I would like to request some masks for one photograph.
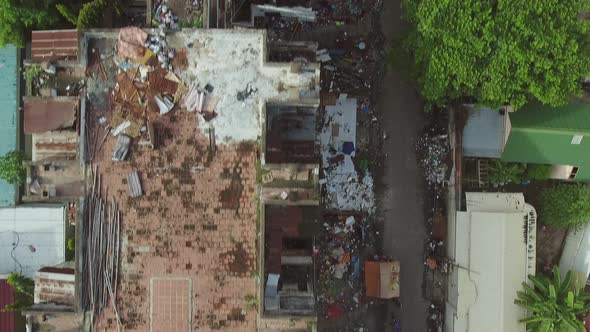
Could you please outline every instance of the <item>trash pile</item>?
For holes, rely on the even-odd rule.
[[[170,9],[169,5],[168,0],[160,0],[155,2],[154,7],[155,9],[153,17],[161,30],[167,29],[172,30],[177,30],[180,28],[178,23],[179,19]]]
[[[448,178],[450,170],[448,165],[450,149],[448,139],[448,135],[444,134],[438,135],[432,135],[426,134],[421,137],[417,143],[417,149],[422,152],[422,155],[420,161],[426,180],[430,186],[439,185],[443,184]]]
[[[357,171],[353,160],[356,148],[356,116],[358,105],[357,99],[348,97],[343,93],[333,105],[326,105],[325,110],[325,119],[319,136],[322,159],[322,176],[319,183],[326,194],[325,202],[328,208],[344,211],[365,211],[372,215],[375,209],[375,200],[373,178],[367,169],[362,177]]]
[[[347,312],[358,310],[365,302],[362,280],[360,251],[364,241],[368,226],[364,221],[363,215],[359,213],[353,214],[335,214],[324,215],[324,226],[325,232],[321,235],[318,247],[314,247],[314,254],[320,267],[319,285],[320,295],[318,299],[321,311],[326,313],[326,318],[336,318]]]

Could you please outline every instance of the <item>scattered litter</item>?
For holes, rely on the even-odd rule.
[[[441,184],[446,180],[449,175],[448,156],[450,151],[448,139],[448,135],[436,135],[432,136],[428,135],[424,135],[419,140],[416,147],[421,153],[420,163],[423,169],[427,181],[430,185]]]
[[[253,88],[252,83],[248,83],[245,89],[241,91],[238,91],[237,96],[237,100],[240,101],[244,101],[250,97],[252,95],[257,92],[257,88]]]
[[[332,60],[332,59],[329,54],[327,49],[324,49],[316,51],[316,60],[322,62],[322,63],[327,62]]]

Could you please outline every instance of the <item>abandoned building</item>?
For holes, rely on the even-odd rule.
[[[263,315],[270,316],[315,316],[315,292],[316,268],[313,256],[313,245],[320,218],[318,206],[295,206],[271,204],[265,204],[264,209],[265,230],[264,235],[264,276],[265,281]]]
[[[67,97],[79,100],[74,123],[66,129],[75,132],[79,150],[52,151],[59,159],[93,165],[92,174],[98,173],[97,182],[108,195],[108,206],[117,206],[121,221],[118,293],[115,307],[108,303],[93,325],[98,328],[114,328],[120,324],[130,330],[162,330],[175,320],[177,329],[212,330],[221,327],[270,329],[294,325],[289,317],[314,317],[316,310],[313,241],[319,222],[319,151],[316,147],[317,110],[320,104],[320,65],[303,57],[294,61],[277,55],[278,62],[272,62],[265,30],[184,30],[157,37],[157,31],[135,29],[102,31],[77,31],[77,49],[63,58],[50,61],[57,72],[67,67],[75,77],[82,67],[87,78],[81,94],[60,87],[43,91],[43,102],[48,103]],[[90,302],[86,264],[76,265],[77,273],[82,283],[76,295],[77,310],[86,310]],[[258,313],[243,310],[252,297],[270,304],[259,306]],[[175,49],[174,58],[162,59],[153,51],[164,45],[167,49]],[[84,228],[91,220],[85,219],[78,226],[79,241],[90,241]],[[48,132],[61,131],[70,118],[63,116]],[[41,163],[41,172],[57,171],[59,164]],[[52,31],[51,36],[68,39],[75,33]],[[46,160],[50,153],[39,148],[39,160]],[[88,252],[82,248],[77,254],[87,260]],[[309,52],[308,45],[297,45],[302,53]],[[257,235],[257,221],[264,231]],[[269,264],[257,264],[258,257]],[[260,282],[251,277],[260,273]],[[260,182],[264,182],[262,191],[257,190]],[[305,321],[295,324],[304,329]],[[37,33],[37,38],[50,35]]]

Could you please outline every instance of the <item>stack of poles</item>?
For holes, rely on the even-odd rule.
[[[101,187],[101,179],[96,166],[92,169],[92,186],[87,195],[87,209],[85,213],[84,242],[83,253],[84,262],[83,285],[84,289],[82,301],[82,306],[85,311],[91,311],[91,330],[95,331],[95,325],[109,304],[113,307],[117,321],[118,331],[121,331],[121,323],[116,304],[120,253],[120,213],[114,197],[110,203],[103,197]]]

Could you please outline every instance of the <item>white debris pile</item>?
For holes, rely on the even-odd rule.
[[[373,187],[373,178],[368,172],[362,177],[357,173],[352,159],[355,155],[357,99],[349,98],[345,95],[340,95],[335,106],[326,106],[326,122],[319,136],[322,156],[324,178],[321,182],[325,187],[327,193],[326,202],[329,207],[341,210],[375,212],[375,197]]]
[[[279,102],[291,99],[294,92],[305,98],[305,91],[310,91],[310,86],[319,81],[319,70],[294,72],[290,72],[291,64],[265,64],[264,52],[266,35],[258,30],[200,30],[196,31],[182,31],[169,35],[170,44],[180,45],[187,48],[187,56],[190,60],[187,69],[179,75],[184,81],[203,87],[208,84],[215,89],[209,96],[217,101],[215,111],[218,115],[207,124],[215,129],[215,135],[218,142],[225,143],[247,140],[255,140],[261,134],[260,123],[260,116],[264,103],[270,100]],[[208,126],[199,121],[199,130],[208,133]],[[316,93],[319,95],[319,86]]]
[[[417,149],[421,156],[420,161],[426,180],[429,185],[442,184],[447,178],[448,172],[449,170],[447,161],[449,153],[448,135],[437,135],[433,136],[429,135],[424,135],[419,140],[417,144]]]

